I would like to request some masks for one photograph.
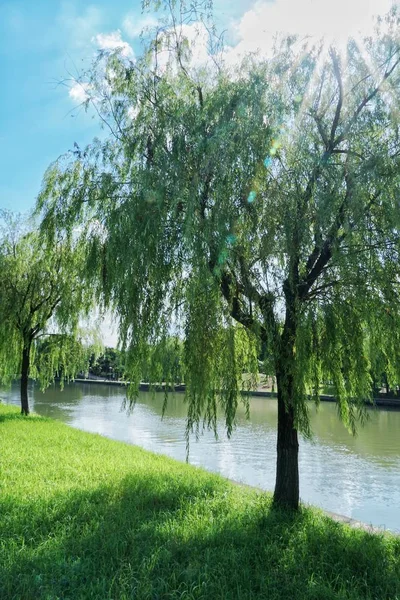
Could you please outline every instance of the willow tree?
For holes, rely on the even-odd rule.
[[[130,350],[129,377],[136,382],[140,376],[139,364],[148,347],[167,336],[172,322],[184,340],[186,398],[188,405],[187,432],[203,423],[215,428],[218,403],[224,411],[228,435],[232,430],[241,389],[242,371],[257,372],[257,353],[261,344],[277,381],[278,407],[277,466],[274,502],[296,508],[299,500],[298,431],[309,436],[308,397],[318,400],[321,383],[332,381],[340,417],[351,430],[364,412],[364,400],[371,397],[371,380],[378,355],[383,351],[393,376],[400,374],[399,227],[400,142],[399,133],[400,53],[396,12],[379,24],[375,37],[350,42],[340,51],[334,47],[291,39],[283,40],[270,59],[250,57],[232,70],[224,66],[225,50],[209,47],[208,64],[194,62],[199,53],[191,50],[194,27],[204,36],[204,26],[179,22],[172,11],[171,21],[157,30],[140,60],[129,62],[119,53],[100,57],[85,85],[88,106],[94,106],[111,135],[58,160],[47,172],[37,208],[43,214],[43,227],[51,234],[61,223],[76,221],[84,224],[89,270],[104,301],[118,312],[122,344]]]
[[[82,252],[66,243],[55,243],[51,250],[45,247],[37,232],[24,230],[16,233],[10,214],[3,214],[8,225],[0,243],[0,381],[7,383],[20,376],[21,414],[29,415],[28,386],[28,377],[38,379],[41,389],[47,387],[57,374],[63,380],[73,378],[77,372],[86,368],[90,355],[88,329],[85,334],[80,326],[80,318],[87,314],[92,302],[91,295],[82,285]]]

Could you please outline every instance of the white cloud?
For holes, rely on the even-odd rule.
[[[265,54],[270,53],[274,37],[278,33],[289,34],[308,35],[318,38],[325,37],[329,40],[343,42],[350,36],[356,36],[361,32],[367,34],[372,31],[373,15],[387,13],[393,4],[393,0],[276,0],[272,2],[258,1],[242,17],[234,29],[238,43],[230,49],[227,58],[228,62],[233,63],[241,56],[250,52],[260,51]]]
[[[125,33],[130,37],[134,38],[139,36],[144,29],[149,28],[155,27],[159,22],[157,18],[151,15],[147,15],[144,17],[137,18],[134,14],[129,14],[124,18],[122,26]]]
[[[75,82],[69,90],[69,96],[75,103],[80,104],[84,103],[89,97],[90,84],[84,82],[80,83],[81,82]]]
[[[202,23],[194,23],[190,25],[184,25],[182,28],[182,35],[188,39],[191,51],[191,58],[190,60],[192,65],[199,68],[206,68],[210,63],[210,59],[208,47],[210,36],[210,34]]]
[[[121,32],[118,30],[107,34],[103,33],[99,33],[92,37],[92,43],[96,45],[98,49],[107,51],[120,50],[123,57],[133,59],[134,55],[133,51],[130,45],[122,39]],[[94,91],[92,85],[86,82],[75,80],[69,90],[69,96],[75,104],[81,104],[87,100],[92,92],[92,100]],[[108,86],[108,80],[113,78],[115,75],[112,70],[108,69],[108,77],[104,79],[103,85]]]
[[[336,41],[341,44],[350,36],[356,36],[361,32],[368,35],[373,29],[373,16],[387,13],[396,0],[259,0],[231,27],[230,36],[236,39],[236,44],[227,47],[224,53],[225,64],[233,66],[238,63],[246,54],[258,52],[263,56],[271,55],[274,40],[277,34],[295,34],[301,36],[311,36],[318,39],[325,37],[329,42]],[[202,23],[193,23],[181,27],[182,36],[187,38],[191,51],[190,59],[185,60],[185,64],[192,77],[197,80],[206,72],[213,73],[214,67],[208,50],[209,34]],[[139,34],[143,25],[155,25],[154,17],[148,16],[136,22],[133,16],[129,15],[125,18],[123,26],[126,33],[134,37]],[[174,56],[164,46],[164,50],[158,54],[158,68],[162,71],[169,65],[174,64]]]
[[[209,75],[213,72],[215,66],[208,50],[209,33],[202,22],[195,22],[189,25],[183,25],[177,29],[176,33],[171,29],[165,31],[159,40],[160,44],[157,56],[157,68],[161,74],[167,67],[175,71],[178,69],[175,47],[175,35],[177,35],[181,42],[187,39],[188,47],[183,46],[183,50],[181,58],[183,64],[186,70],[194,80],[200,82],[203,78],[204,74]]]
[[[121,50],[121,55],[127,58],[133,58],[134,56],[133,50],[129,43],[123,40],[119,29],[108,34],[100,33],[94,36],[93,40],[96,44],[100,50]]]
[[[329,41],[336,40],[340,43],[359,32],[369,33],[372,28],[372,15],[386,13],[397,0],[259,0],[231,27],[230,38],[235,38],[237,43],[226,48],[224,58],[227,65],[236,65],[246,54],[259,51],[262,56],[270,55],[276,34],[296,34],[301,36],[326,37]],[[69,3],[63,3],[63,22],[74,34],[76,43],[91,40],[100,50],[120,50],[122,57],[133,59],[135,54],[130,44],[123,40],[120,29],[107,33],[93,33],[94,26],[99,30],[100,12],[94,5],[90,6],[80,15],[76,14]],[[202,23],[193,23],[181,27],[181,35],[187,38],[191,52],[184,60],[187,69],[195,80],[201,81],[205,73],[207,77],[214,72],[214,66],[208,50],[209,34]],[[125,34],[133,38],[137,37],[145,27],[154,27],[159,21],[152,15],[136,17],[133,13],[128,13],[123,20],[122,27]],[[164,35],[164,49],[158,52],[158,69],[162,71],[169,66],[176,70],[174,53],[167,49],[168,30]],[[69,91],[69,96],[76,102],[82,103],[88,96],[88,88],[81,84],[75,83]],[[132,119],[136,115],[128,114]]]

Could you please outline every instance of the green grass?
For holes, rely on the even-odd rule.
[[[292,600],[369,599],[379,600],[400,598],[400,539],[392,536],[373,535],[338,524],[314,509],[303,509],[297,514],[272,510],[270,496],[232,484],[220,477],[122,443],[72,429],[60,423],[35,416],[20,417],[15,408],[0,405],[1,487],[0,494],[0,600],[111,599],[245,599]]]

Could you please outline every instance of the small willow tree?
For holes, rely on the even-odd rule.
[[[196,26],[200,39],[205,30],[191,11],[177,15],[172,9],[170,21],[156,31],[141,59],[130,63],[120,53],[100,57],[85,87],[88,106],[93,104],[111,135],[57,161],[47,172],[38,205],[44,227],[50,235],[63,223],[84,223],[88,268],[105,303],[114,307],[119,316],[121,341],[129,351],[128,372],[131,380],[139,381],[141,362],[149,348],[167,337],[172,325],[184,339],[185,375],[189,432],[203,423],[215,428],[218,403],[223,406],[228,434],[232,432],[244,371],[257,374],[257,354],[262,346],[277,382],[278,402],[277,470],[274,502],[296,508],[299,501],[298,432],[310,435],[307,399],[311,396],[317,403],[322,381],[332,382],[341,420],[351,429],[364,413],[364,400],[371,397],[371,379],[383,353],[392,377],[399,377],[400,357],[399,239],[400,217],[400,141],[399,132],[400,62],[398,18],[394,12],[378,25],[376,37],[349,42],[344,50],[292,39],[284,40],[268,60],[250,57],[232,71],[224,66],[225,49],[209,47],[208,64],[195,63],[198,54],[191,43]]]
[[[11,214],[2,213],[6,224],[0,244],[0,381],[7,383],[20,376],[21,414],[29,415],[28,378],[38,379],[41,388],[45,389],[58,374],[62,381],[75,377],[76,373],[86,368],[92,350],[89,346],[90,336],[82,331],[79,325],[80,317],[87,315],[92,303],[92,296],[82,285],[83,254],[78,247],[73,248],[65,243],[55,243],[50,250],[45,247],[37,232],[16,232]]]

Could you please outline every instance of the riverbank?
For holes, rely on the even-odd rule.
[[[0,405],[1,488],[0,505],[0,587],[2,600],[63,598],[86,599],[92,598],[135,599],[161,598],[180,599],[297,599],[393,599],[400,594],[400,539],[390,535],[373,535],[335,522],[316,509],[304,508],[296,515],[271,509],[271,496],[234,484],[218,476],[132,446],[73,429],[54,421],[35,416],[23,418],[14,407]]]
[[[369,406],[373,406],[387,408],[395,408],[400,409],[400,398],[388,397],[381,395],[373,399],[374,404]],[[121,387],[127,385],[127,382],[119,380],[110,380],[98,378],[88,379],[78,378],[74,381],[78,383],[82,383],[108,385]],[[260,387],[259,389],[250,391],[244,391],[244,395],[249,396],[271,398],[276,398],[276,393],[274,392],[265,390]],[[335,396],[323,394],[320,396],[320,400],[324,402],[336,402]],[[185,392],[185,385],[175,385],[173,389],[173,393],[181,393]],[[150,385],[147,383],[141,383],[139,387],[139,391],[146,392],[150,390]],[[157,391],[164,391],[165,387],[162,383],[156,387]]]

